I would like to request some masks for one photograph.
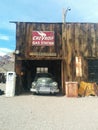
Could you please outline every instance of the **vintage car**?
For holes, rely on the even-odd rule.
[[[47,94],[51,93],[54,94],[59,92],[58,85],[59,84],[55,81],[53,76],[49,73],[37,73],[33,82],[32,83],[32,88],[30,90],[34,93],[32,94],[38,93],[36,94],[40,93]]]

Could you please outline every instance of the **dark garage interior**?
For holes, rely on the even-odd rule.
[[[44,68],[47,68],[49,73],[51,73],[55,79],[58,83],[58,86],[61,92],[61,61],[59,60],[23,60],[22,63],[22,69],[21,71],[23,72],[22,81],[24,91],[30,91],[32,81],[33,81],[37,72],[37,68],[40,68],[44,70]]]
[[[98,85],[98,59],[88,59],[88,80],[91,82],[96,82]]]

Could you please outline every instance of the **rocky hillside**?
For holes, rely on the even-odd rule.
[[[6,72],[9,71],[14,71],[14,59],[15,59],[13,54],[11,53],[9,54],[7,54],[3,56],[0,56],[0,73]]]

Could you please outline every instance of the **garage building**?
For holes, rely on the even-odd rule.
[[[50,73],[54,76],[59,85],[60,90],[64,95],[65,93],[65,82],[72,81],[76,81],[78,82],[83,81],[98,82],[98,78],[97,80],[98,74],[98,24],[96,23],[50,23],[18,22],[12,22],[16,24],[16,40],[15,61],[15,71],[17,75],[16,82],[16,94],[19,94],[25,91],[30,91],[31,84],[34,79],[35,75],[38,70],[43,71],[47,70]]]

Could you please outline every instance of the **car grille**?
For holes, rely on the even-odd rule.
[[[44,87],[49,87],[49,85],[47,84],[37,84],[37,88]]]

